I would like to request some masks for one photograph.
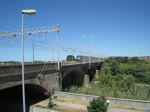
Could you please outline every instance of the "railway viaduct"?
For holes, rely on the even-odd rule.
[[[57,63],[53,63],[37,64],[33,64],[25,65],[25,84],[26,86],[30,86],[30,88],[38,87],[42,87],[43,89],[43,91],[49,91],[52,89],[57,89],[61,87],[63,89],[70,86],[75,85],[77,86],[88,85],[89,80],[90,81],[91,81],[95,74],[100,68],[102,62],[93,62],[89,64],[90,63],[82,63],[72,62],[74,63],[66,62],[61,62],[60,65],[60,70],[57,69]],[[23,84],[22,83],[22,72],[21,65],[15,65],[13,66],[0,66],[0,90],[6,89],[9,88]]]

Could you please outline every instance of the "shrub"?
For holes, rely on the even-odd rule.
[[[51,96],[49,99],[48,106],[49,108],[53,108],[54,104],[52,101],[52,100]]]
[[[55,105],[52,100],[52,96],[54,93],[53,89],[51,92],[49,92],[50,97],[49,98],[48,106],[49,108],[53,108]]]
[[[96,99],[92,99],[94,100],[90,101],[90,105],[88,106],[87,107],[88,112],[107,112],[108,104],[106,102],[106,98],[104,97],[100,97]]]

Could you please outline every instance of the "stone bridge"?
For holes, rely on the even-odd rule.
[[[99,70],[102,62],[93,62],[89,64],[90,63],[82,63],[72,62],[74,63],[66,62],[61,62],[60,65],[60,70],[57,69],[57,63],[51,63],[37,64],[33,64],[25,65],[25,84],[29,86],[31,85],[38,86],[42,87],[44,90],[50,91],[52,88],[56,89],[60,88],[60,87],[64,89],[65,88],[74,85],[78,86],[82,86],[84,84],[88,84],[88,79],[91,81],[94,76],[94,75],[96,72],[96,70]],[[17,86],[22,84],[22,66],[20,65],[8,66],[8,65],[6,66],[0,66],[0,90],[9,88]],[[85,76],[89,78],[86,78],[87,80],[85,80]]]

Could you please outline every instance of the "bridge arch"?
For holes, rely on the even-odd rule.
[[[0,103],[1,106],[0,111],[3,112],[16,112],[16,110],[20,112],[24,112],[22,110],[22,85],[19,85],[15,86],[5,89],[0,90],[0,100],[1,98]],[[27,112],[29,112],[30,106],[31,105],[32,105],[46,99],[47,98],[49,97],[44,95],[44,94],[46,90],[42,87],[38,85],[32,84],[25,84],[25,90],[26,94],[25,92],[26,100],[26,106]]]
[[[81,70],[79,69],[75,69],[77,70],[73,70],[66,74],[62,74],[62,76],[64,76],[62,80],[62,89],[68,88],[72,86],[82,86],[83,85],[84,77],[85,73]]]

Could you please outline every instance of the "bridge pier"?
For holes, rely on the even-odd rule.
[[[96,78],[99,78],[99,70],[96,70]]]
[[[90,83],[90,80],[89,75],[85,74],[84,77],[84,79],[83,86],[88,87],[89,87]]]

